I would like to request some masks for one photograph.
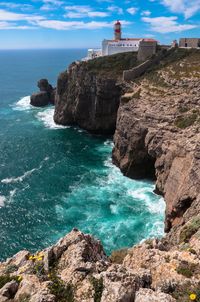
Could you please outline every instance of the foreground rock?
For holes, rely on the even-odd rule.
[[[55,102],[55,90],[48,82],[48,80],[44,79],[40,79],[42,80],[38,81],[38,86],[40,90],[40,92],[35,93],[31,95],[31,105],[37,107],[43,107],[48,105],[49,104],[54,104]]]
[[[165,250],[165,244],[157,240],[149,240],[128,250],[122,257],[122,264],[113,263],[106,255],[100,242],[89,235],[84,234],[75,229],[73,231],[60,240],[57,244],[42,251],[32,254],[27,251],[22,251],[6,261],[0,264],[0,302],[20,302],[24,301],[35,302],[56,302],[60,301],[95,302],[156,302],[160,301],[169,302],[179,301],[184,302],[189,300],[189,294],[198,292],[200,276],[200,243],[199,238],[196,233],[189,239],[187,247],[183,244],[169,250]]]
[[[185,50],[177,50],[176,56],[176,60],[171,63],[163,61],[161,65],[155,70],[138,80],[137,83],[129,83],[129,93],[123,95],[118,114],[117,125],[114,140],[113,161],[122,171],[127,176],[134,178],[156,177],[156,191],[164,196],[166,203],[166,211],[165,228],[167,232],[171,231],[168,237],[169,244],[177,244],[178,233],[182,225],[195,216],[200,213],[200,113],[200,51],[190,51],[184,55]]]

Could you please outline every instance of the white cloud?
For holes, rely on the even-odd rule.
[[[143,17],[142,20],[150,25],[150,29],[155,32],[162,33],[180,32],[183,31],[192,29],[197,27],[196,25],[188,24],[179,24],[177,21],[178,18],[175,16],[171,16],[173,17],[159,17],[153,18],[147,17]]]
[[[86,29],[91,30],[96,29],[109,28],[113,27],[113,22],[101,22],[93,21],[89,22],[77,21],[67,21],[49,20],[42,20],[35,22],[41,27],[59,30],[75,30]],[[122,21],[122,24],[127,25],[131,24],[130,22],[126,21]]]
[[[64,2],[59,0],[42,0],[43,4],[44,3],[41,7],[40,9],[44,11],[49,11],[54,10],[58,8],[63,5],[64,5]]]
[[[108,11],[113,12],[114,12],[120,15],[123,14],[123,9],[117,6],[113,5],[112,5],[108,7]]]
[[[13,9],[17,8],[21,10],[29,10],[33,8],[33,6],[29,4],[14,3],[12,2],[0,2],[0,7],[9,8],[9,9]]]
[[[138,10],[139,9],[135,7],[131,7],[127,9],[127,12],[132,15],[135,15]]]
[[[91,17],[89,18],[98,17],[106,17],[110,14],[108,12],[98,11],[93,10],[90,6],[73,5],[71,6],[67,6],[64,8],[68,11],[67,12],[64,16],[64,17],[73,18],[78,18]]]
[[[14,23],[5,21],[0,21],[0,30],[12,30],[10,29],[19,30],[34,29],[36,28],[34,27],[25,25],[21,26],[23,25],[20,26]]]
[[[191,17],[200,11],[200,0],[161,0],[163,5],[167,7],[173,12],[178,13],[182,13],[185,17],[187,19]]]
[[[151,15],[151,11],[147,10],[143,11],[141,13],[142,16],[150,16]]]
[[[0,9],[0,21],[35,21],[39,20],[44,19],[44,17],[35,15],[29,15],[25,14],[17,13],[10,12],[2,9]]]

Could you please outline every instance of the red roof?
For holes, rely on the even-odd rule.
[[[120,21],[118,21],[120,20],[116,21],[115,25],[121,25]]]

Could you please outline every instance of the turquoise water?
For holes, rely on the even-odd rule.
[[[38,79],[46,76],[54,85],[58,73],[66,68],[70,62],[85,56],[85,50],[45,50],[41,51],[0,51],[0,198],[0,259],[4,259],[24,248],[34,251],[53,243],[68,232],[74,227],[94,235],[101,239],[107,252],[124,247],[128,247],[148,237],[163,235],[164,205],[163,199],[153,193],[154,183],[147,181],[134,181],[123,176],[117,167],[112,165],[111,160],[112,140],[100,137],[95,137],[77,128],[56,126],[53,121],[53,107],[42,109],[33,108],[29,104],[29,95],[36,89],[35,84]]]

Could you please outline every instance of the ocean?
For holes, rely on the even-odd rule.
[[[50,106],[46,108],[34,108],[29,105],[30,93],[37,91],[36,82],[42,78],[47,78],[51,84],[56,85],[57,74],[66,69],[71,62],[86,56],[86,50],[18,50],[0,51],[0,261],[23,249],[27,249],[33,252],[37,250],[51,245],[75,227],[82,231],[93,235],[101,240],[107,253],[110,254],[113,250],[131,246],[148,237],[163,236],[165,205],[163,199],[153,193],[154,183],[146,180],[140,181],[132,180],[123,176],[119,169],[113,165],[111,160],[112,140],[108,138],[97,136],[93,136],[76,127],[66,127],[55,125],[53,118],[54,108]]]

